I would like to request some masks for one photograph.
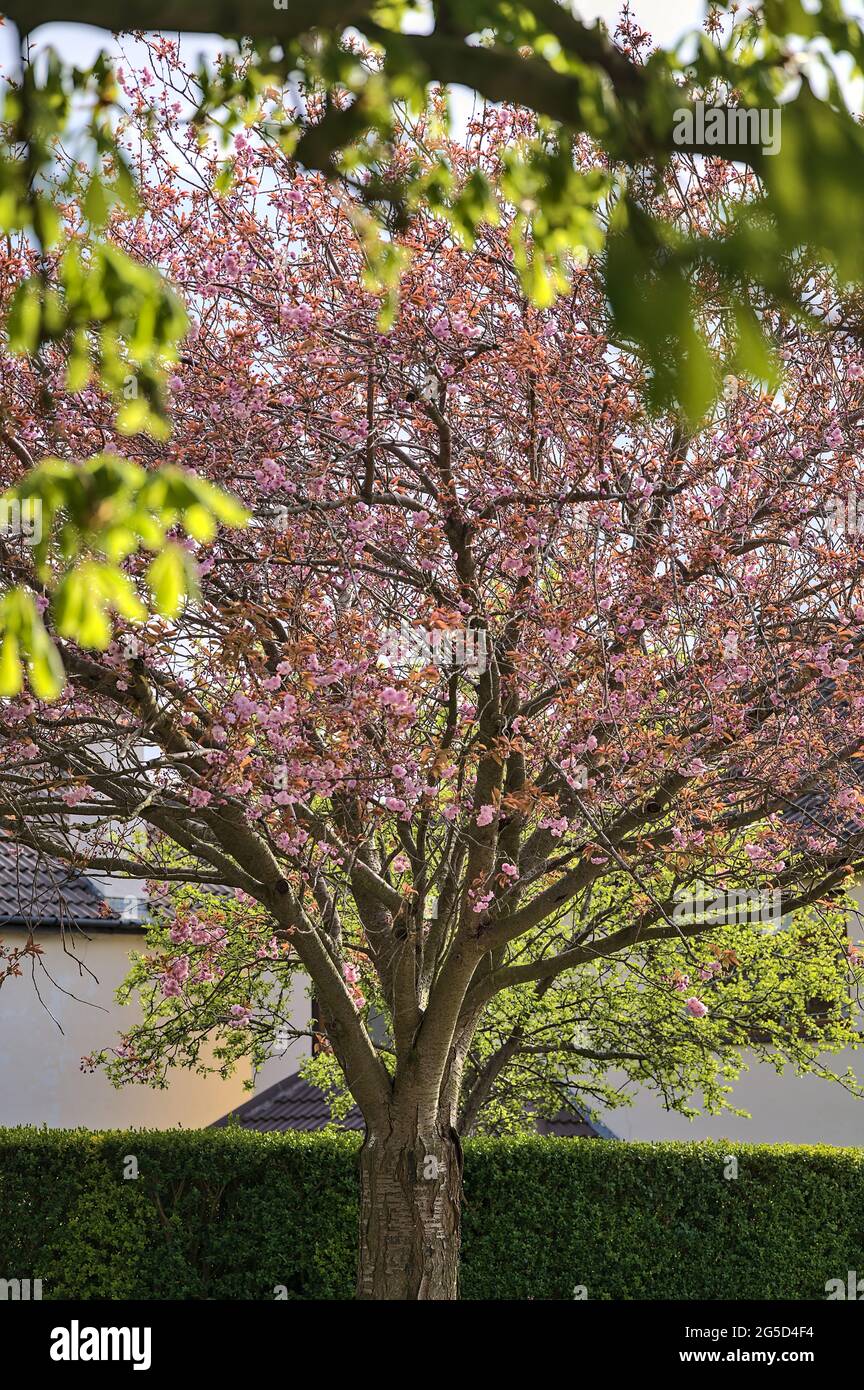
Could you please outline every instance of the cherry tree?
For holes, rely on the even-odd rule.
[[[858,960],[835,906],[862,859],[861,540],[854,522],[864,373],[855,299],[802,257],[792,268],[821,333],[755,301],[747,307],[771,345],[783,388],[747,376],[740,358],[742,325],[708,268],[693,288],[711,368],[727,378],[720,404],[699,422],[648,409],[649,373],[611,331],[604,267],[589,258],[570,267],[571,287],[545,309],[527,300],[515,259],[505,153],[538,132],[530,113],[485,109],[458,143],[445,137],[436,109],[404,123],[395,161],[447,163],[465,185],[479,167],[502,193],[467,246],[422,205],[390,244],[404,260],[392,327],[383,327],[362,218],[339,185],[300,170],[262,121],[233,138],[233,181],[224,181],[220,153],[176,119],[195,91],[169,40],[150,45],[162,86],[156,123],[146,121],[151,71],[121,71],[132,114],[121,136],[139,170],[143,209],[114,208],[108,231],[119,249],[160,269],[185,303],[192,324],[170,385],[171,438],[117,436],[110,403],[97,386],[66,390],[60,354],[3,361],[0,469],[11,485],[34,456],[123,458],[148,474],[167,465],[230,490],[253,515],[249,527],[219,531],[195,497],[177,497],[175,550],[199,558],[200,589],[185,602],[173,567],[164,576],[167,616],[146,616],[128,598],[146,574],[140,552],[110,536],[123,586],[99,597],[117,626],[74,627],[74,593],[49,605],[43,575],[63,546],[61,503],[37,565],[26,544],[3,540],[2,567],[30,591],[60,649],[69,683],[52,702],[27,689],[0,706],[2,827],[23,843],[79,866],[188,886],[134,984],[151,985],[149,1022],[116,1049],[115,1072],[157,1082],[166,1061],[192,1062],[215,1037],[224,1065],[255,1047],[271,981],[302,970],[315,992],[317,1030],[364,1116],[358,1297],[446,1298],[457,1294],[461,1185],[461,1140],[519,1058],[550,1057],[557,1078],[619,1064],[662,1086],[688,1056],[708,1063],[761,1038],[776,1061],[805,1065],[855,1036],[843,1006]],[[753,174],[684,158],[630,196],[666,219],[715,225],[728,201],[747,197]],[[26,269],[27,246],[12,240],[0,250],[0,293],[7,298]],[[775,913],[740,921],[739,903],[755,900],[801,916],[784,932]],[[576,153],[586,174],[609,170],[588,144]],[[196,907],[188,890],[234,894]]]

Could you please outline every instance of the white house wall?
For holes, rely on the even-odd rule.
[[[728,1115],[714,1117],[702,1115],[691,1121],[676,1113],[666,1111],[656,1094],[643,1088],[637,1089],[633,1106],[600,1112],[600,1118],[618,1138],[629,1140],[682,1140],[721,1139],[757,1143],[823,1143],[848,1146],[864,1146],[864,1101],[854,1098],[837,1083],[812,1076],[797,1077],[789,1072],[779,1075],[770,1067],[753,1059],[752,1067],[734,1085],[731,1102],[751,1113],[750,1120]],[[835,1072],[843,1073],[849,1065],[864,1079],[864,1053],[845,1052],[823,1059]],[[698,1107],[698,1095],[691,1102]]]
[[[855,1098],[838,1083],[810,1075],[799,1077],[787,1070],[781,1075],[753,1055],[749,1058],[750,1068],[733,1085],[732,1104],[751,1113],[750,1120],[728,1115],[714,1117],[702,1115],[691,1121],[678,1114],[666,1111],[656,1093],[642,1087],[635,1090],[633,1106],[603,1111],[599,1117],[617,1137],[628,1140],[678,1140],[724,1139],[758,1143],[825,1143],[835,1145],[864,1146],[864,1100]],[[864,1049],[828,1055],[822,1059],[832,1072],[841,1075],[851,1067],[861,1082],[864,1078]],[[859,905],[859,918],[849,922],[850,939],[857,942],[864,934],[864,885],[858,884],[852,895]],[[690,1102],[698,1108],[699,1095]]]
[[[227,1081],[177,1070],[167,1090],[155,1090],[139,1084],[115,1089],[100,1070],[92,1074],[80,1071],[80,1057],[112,1044],[139,1017],[133,1006],[121,1008],[114,1000],[114,993],[128,972],[130,951],[143,949],[144,936],[131,933],[67,933],[67,948],[75,954],[65,956],[58,931],[39,932],[46,969],[57,984],[52,984],[37,963],[34,974],[43,1002],[38,998],[27,962],[21,977],[7,979],[0,994],[0,1127],[28,1124],[65,1128],[204,1127],[250,1097],[242,1085],[249,1075],[248,1067]],[[24,932],[4,928],[3,937],[7,947],[24,942]]]

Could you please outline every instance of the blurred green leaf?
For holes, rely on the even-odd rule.
[[[186,597],[195,592],[194,574],[189,563],[189,558],[184,550],[176,544],[169,544],[151,563],[148,570],[148,581],[151,589],[156,610],[165,616],[173,617],[178,614]]]

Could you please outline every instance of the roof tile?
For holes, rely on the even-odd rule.
[[[119,921],[96,889],[82,873],[68,867],[8,838],[0,838],[0,926],[21,922],[31,925],[59,925],[72,926],[77,922],[92,922],[97,919],[104,919],[107,925]]]

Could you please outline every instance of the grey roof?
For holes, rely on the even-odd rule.
[[[120,918],[114,913],[94,886],[81,872],[39,854],[30,848],[5,837],[0,839],[0,927],[12,925],[37,926],[122,926]]]
[[[225,1127],[234,1122],[244,1129],[264,1132],[309,1131],[321,1130],[332,1121],[329,1106],[321,1090],[302,1079],[299,1073],[293,1073],[242,1104],[229,1114],[216,1121],[211,1127]],[[612,1134],[595,1120],[584,1118],[578,1113],[562,1109],[553,1118],[537,1120],[537,1133],[562,1137],[611,1138]],[[340,1127],[347,1130],[363,1131],[365,1127],[360,1110],[354,1105]]]
[[[285,1132],[290,1130],[311,1131],[323,1129],[332,1119],[330,1109],[323,1092],[301,1078],[298,1073],[293,1073],[242,1104],[229,1114],[216,1121],[211,1127],[224,1127],[233,1122],[248,1130]],[[364,1123],[360,1111],[354,1106],[340,1127],[348,1130],[363,1131]]]
[[[608,1139],[615,1138],[614,1134],[594,1117],[562,1108],[550,1119],[537,1119],[537,1132],[542,1135],[569,1138]]]

